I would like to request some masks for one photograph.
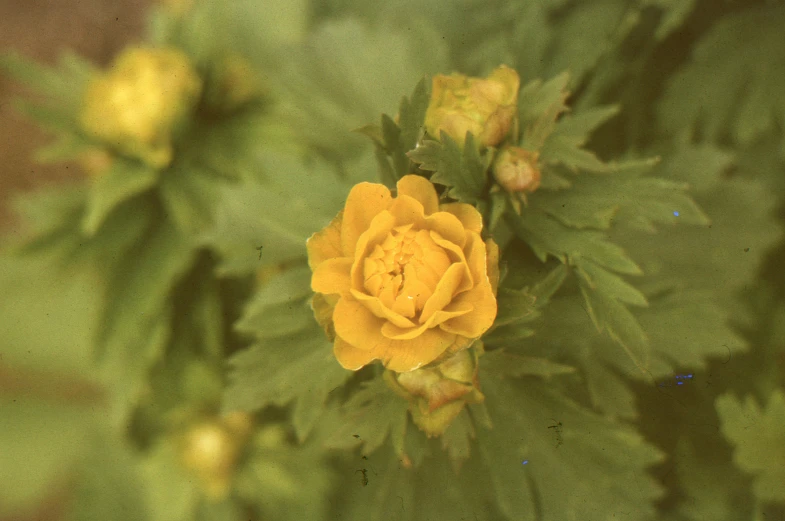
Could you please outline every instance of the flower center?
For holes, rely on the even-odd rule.
[[[370,295],[378,297],[385,306],[406,317],[413,318],[418,315],[451,262],[445,251],[434,242],[427,230],[413,230],[411,224],[394,228],[381,243],[377,244],[364,261],[364,270],[365,288]]]

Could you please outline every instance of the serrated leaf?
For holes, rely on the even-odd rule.
[[[404,97],[401,101],[398,114],[399,118],[399,126],[401,130],[400,141],[403,151],[406,152],[413,149],[424,132],[424,126],[425,116],[430,100],[430,95],[427,78],[423,78],[417,84],[412,94],[409,98]]]
[[[507,288],[500,288],[497,295],[498,311],[494,324],[496,327],[520,321],[529,321],[535,318],[536,302],[536,297],[529,292],[528,289],[518,290]]]
[[[481,379],[494,428],[478,430],[478,443],[500,508],[508,519],[524,520],[549,519],[590,521],[608,519],[609,515],[631,515],[645,520],[655,514],[654,501],[662,492],[653,478],[647,476],[646,468],[661,460],[661,454],[630,429],[589,412],[541,383],[529,381],[524,385],[502,380],[483,370]]]
[[[342,385],[353,374],[341,367],[335,359],[332,348],[323,331],[312,323],[312,327],[287,336],[265,339],[238,353],[230,359],[230,383],[224,395],[224,409],[257,410],[271,404],[283,406],[295,402],[295,425],[298,437],[302,440],[306,438],[323,411],[323,407],[329,393]]]
[[[328,440],[327,446],[334,448],[350,448],[362,444],[362,454],[368,456],[384,445],[389,435],[397,454],[403,454],[408,420],[408,402],[396,394],[392,390],[381,377],[377,377],[362,386],[342,407],[344,415],[343,424]]]
[[[454,199],[471,204],[475,204],[481,199],[481,195],[486,183],[486,165],[474,144],[474,138],[471,133],[467,133],[463,149],[448,135],[442,131],[441,141],[425,140],[407,154],[410,159],[419,165],[421,169],[435,172],[431,178],[432,182],[448,187],[448,194]]]
[[[602,266],[621,273],[630,274],[641,274],[640,268],[627,256],[622,248],[608,240],[605,234],[594,231],[569,229],[541,212],[523,208],[520,215],[512,214],[508,211],[507,219],[518,236],[530,246],[541,261],[545,262],[549,254],[566,264],[573,259],[587,258]]]
[[[94,182],[91,188],[86,210],[83,218],[82,227],[84,233],[89,236],[95,235],[110,213],[122,203],[144,192],[153,186],[158,179],[158,172],[142,164],[128,162],[116,159],[108,170],[102,173]]]
[[[646,307],[648,304],[646,297],[636,288],[620,277],[588,260],[582,260],[575,265],[575,270],[583,284],[593,291],[601,291],[617,301],[640,307]]]
[[[734,461],[741,469],[755,476],[753,489],[757,497],[762,501],[773,501],[782,502],[785,498],[785,490],[782,485],[785,481],[785,395],[780,389],[771,394],[764,408],[759,406],[753,397],[748,395],[742,403],[730,394],[721,395],[716,402],[716,408],[721,420],[723,434],[735,446]]]

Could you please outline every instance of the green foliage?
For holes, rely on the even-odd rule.
[[[775,28],[781,26],[785,17],[785,7],[775,4],[753,7],[738,14],[728,15],[715,24],[705,33],[692,52],[691,61],[682,71],[671,79],[660,112],[660,123],[667,132],[697,133],[706,140],[731,139],[737,143],[748,144],[767,133],[773,132],[785,119],[785,107],[781,93],[785,87],[785,75],[782,71],[785,58],[785,44]],[[750,60],[749,56],[757,56],[757,60]]]
[[[723,395],[717,399],[716,405],[722,424],[722,433],[735,446],[734,461],[741,469],[755,476],[753,490],[760,501],[785,501],[785,491],[782,486],[785,481],[785,422],[785,396],[782,391],[775,391],[770,396],[767,404],[762,408],[749,395],[743,402],[730,395]]]
[[[472,134],[468,132],[463,149],[448,135],[443,132],[439,141],[426,140],[408,153],[408,157],[423,170],[434,172],[431,178],[431,182],[448,187],[447,193],[453,199],[475,205],[480,199],[486,184],[487,171],[491,157],[488,153],[484,158],[478,153]]]
[[[295,401],[292,420],[299,438],[304,439],[319,419],[329,393],[342,385],[351,374],[342,368],[333,357],[331,345],[315,322],[310,306],[310,270],[305,267],[298,267],[285,272],[263,287],[249,303],[242,318],[237,324],[237,330],[256,338],[256,343],[249,348],[236,354],[230,361],[233,368],[230,378],[231,382],[225,393],[225,407],[230,410],[257,410],[271,404],[283,406]],[[308,382],[308,386],[302,386],[301,382]]]

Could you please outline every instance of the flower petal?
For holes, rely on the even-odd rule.
[[[455,294],[463,292],[469,289],[475,285],[476,281],[467,261],[464,251],[455,244],[443,239],[437,232],[431,231],[430,233],[432,238],[438,245],[451,254],[454,259],[454,264],[459,264],[463,266],[465,272],[461,284],[456,290]]]
[[[332,258],[343,256],[341,241],[341,228],[342,224],[343,210],[341,210],[328,226],[322,230],[313,234],[306,242],[309,266],[313,269],[325,260]]]
[[[472,338],[478,338],[490,328],[494,321],[497,313],[497,303],[490,282],[486,281],[459,295],[444,309],[449,312],[454,309],[463,309],[468,305],[474,306],[472,312],[449,319],[440,325],[441,329],[447,332],[456,334],[463,337]]]
[[[425,330],[420,336],[410,340],[398,340],[386,339],[380,344],[374,347],[374,352],[379,354],[380,358],[387,369],[397,372],[406,372],[414,370],[435,360],[447,350],[456,340],[456,336],[437,328]]]
[[[481,233],[483,225],[482,216],[474,206],[464,203],[448,203],[440,205],[440,211],[448,212],[456,216],[463,225],[466,230],[475,232],[476,233]]]
[[[456,306],[450,311],[437,311],[424,323],[416,327],[410,328],[400,328],[389,322],[384,324],[381,331],[383,335],[387,338],[398,340],[407,340],[415,338],[420,335],[426,330],[437,326],[449,319],[469,313],[474,309],[471,305],[464,305],[464,307]]]
[[[421,176],[415,175],[406,175],[397,182],[397,192],[398,196],[404,195],[412,197],[421,203],[424,209],[424,214],[427,216],[439,210],[438,196],[434,186],[430,181]]]
[[[466,262],[472,275],[472,278],[475,284],[479,284],[482,281],[489,281],[487,266],[488,266],[488,254],[485,243],[478,234],[471,232],[467,235],[467,243],[464,249],[466,257]]]
[[[466,241],[466,232],[464,227],[460,220],[452,214],[447,212],[438,212],[428,216],[425,220],[425,227],[429,230],[436,231],[445,239],[457,245],[458,247],[463,248]]]
[[[342,250],[346,256],[353,256],[359,238],[369,228],[372,221],[378,214],[387,209],[392,201],[390,191],[384,185],[364,182],[354,186],[348,195],[343,216],[341,234]]]
[[[335,356],[338,361],[345,369],[357,371],[377,358],[372,351],[359,349],[348,343],[339,337],[336,337],[333,346]]]
[[[379,298],[368,295],[356,290],[352,289],[351,293],[355,300],[367,310],[377,317],[388,321],[400,327],[414,327],[416,324],[407,318],[384,305]]]
[[[409,225],[413,225],[414,229],[422,228],[425,221],[423,205],[415,198],[405,195],[398,195],[390,205],[388,211],[394,215],[396,226]]]
[[[336,334],[355,347],[359,349],[369,350],[382,340],[381,328],[386,321],[376,316],[362,303],[350,297],[343,297],[338,302],[333,313],[333,320]]]
[[[380,243],[390,232],[393,228],[395,224],[395,218],[387,211],[381,211],[371,222],[368,229],[361,234],[356,244],[356,249],[352,254],[355,261],[351,270],[351,275],[352,287],[356,289],[360,289],[364,287],[364,274],[365,260],[376,245]]]
[[[455,292],[463,280],[465,272],[465,267],[463,264],[455,263],[448,268],[438,284],[432,295],[425,304],[421,313],[420,324],[425,323],[437,311],[444,309],[453,299]]]
[[[353,263],[352,259],[348,257],[340,257],[325,260],[314,268],[311,284],[312,290],[319,293],[327,294],[344,293],[349,291],[351,287],[350,271]]]

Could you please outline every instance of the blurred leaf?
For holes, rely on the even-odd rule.
[[[95,235],[109,214],[122,203],[144,192],[153,186],[158,181],[158,172],[138,163],[127,162],[115,158],[111,167],[100,175],[92,185],[82,225],[83,232],[89,236]]]
[[[737,143],[748,144],[785,123],[785,103],[781,94],[785,88],[785,70],[782,66],[785,55],[785,41],[780,36],[779,28],[785,23],[785,7],[772,2],[727,15],[708,30],[693,50],[691,60],[668,83],[668,88],[659,108],[658,120],[664,131],[672,135],[679,135],[685,131],[697,131],[707,140],[715,142],[727,136]]]
[[[305,243],[309,236],[327,225],[342,207],[350,186],[341,182],[334,170],[325,163],[308,164],[296,158],[279,155],[261,157],[259,168],[272,177],[268,183],[249,181],[224,188],[217,208],[214,228],[205,234],[204,241],[220,253],[222,261],[218,268],[220,275],[246,275],[253,272],[262,265],[275,264],[302,259],[306,256]],[[259,246],[263,247],[259,260]]]
[[[782,485],[785,481],[785,394],[779,390],[771,394],[766,405],[762,409],[750,395],[742,402],[729,394],[721,395],[716,402],[716,407],[722,423],[722,433],[735,446],[734,461],[741,469],[756,476],[752,489],[761,501],[785,501],[785,490]]]

